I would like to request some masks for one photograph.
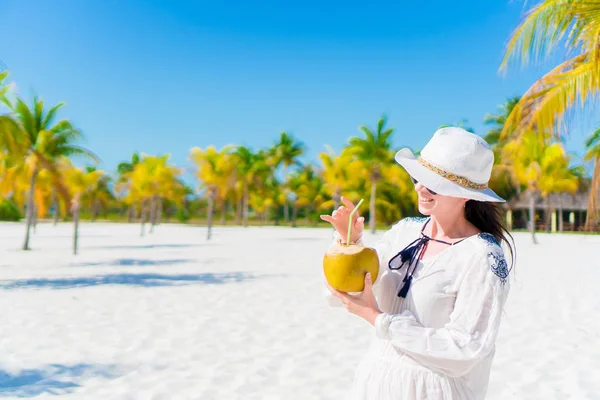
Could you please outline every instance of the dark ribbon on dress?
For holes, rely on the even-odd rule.
[[[411,285],[414,273],[417,267],[418,261],[422,256],[429,241],[433,241],[445,244],[451,246],[465,239],[452,243],[432,238],[424,234],[424,230],[429,220],[421,228],[420,237],[412,242],[389,260],[388,267],[392,270],[400,270],[406,263],[407,265],[405,275],[403,279],[403,285],[398,294],[399,297],[406,298]]]

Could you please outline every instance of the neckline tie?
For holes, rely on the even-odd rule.
[[[432,238],[424,234],[424,230],[430,220],[429,218],[421,229],[419,238],[418,238],[409,244],[402,250],[389,260],[388,267],[392,270],[400,270],[408,262],[402,286],[397,295],[402,298],[406,298],[412,282],[414,272],[415,272],[418,262],[421,258],[429,241],[433,241],[452,246],[464,240],[464,238],[456,242],[451,243]]]

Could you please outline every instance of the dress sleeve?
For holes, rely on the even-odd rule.
[[[376,250],[379,258],[379,271],[377,279],[375,279],[373,286],[375,291],[383,271],[387,267],[387,263],[390,257],[389,254],[392,250],[394,241],[398,233],[406,223],[403,219],[395,224],[384,234],[382,238],[372,245],[369,246]],[[324,295],[328,304],[333,307],[340,307],[343,305],[339,299],[332,294],[327,287],[323,287]],[[342,239],[338,233],[334,230],[333,239],[331,246],[332,246],[339,242]],[[365,246],[362,237],[356,243]]]
[[[384,313],[378,316],[375,322],[376,335],[381,339],[390,340],[395,347],[426,367],[448,376],[457,377],[464,375],[476,364],[493,351],[500,324],[501,316],[508,292],[508,271],[502,248],[498,246],[488,246],[475,256],[463,277],[458,289],[455,305],[447,323],[443,328],[438,329],[423,327],[409,311],[394,315]]]

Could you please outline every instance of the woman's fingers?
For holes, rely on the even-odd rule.
[[[355,223],[355,227],[360,229],[364,229],[364,217],[360,217],[358,218],[357,218]]]
[[[335,221],[333,217],[329,215],[320,215],[320,218],[325,221],[332,223]]]
[[[355,206],[350,200],[343,196],[342,195],[341,200],[345,207],[347,207],[351,212],[355,207]]]

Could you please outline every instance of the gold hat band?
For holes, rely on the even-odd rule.
[[[443,170],[435,166],[423,159],[420,156],[417,160],[420,164],[442,177],[451,181],[457,184],[462,187],[467,188],[479,190],[484,190],[488,188],[488,184],[478,184],[466,178],[458,176],[449,172]]]

